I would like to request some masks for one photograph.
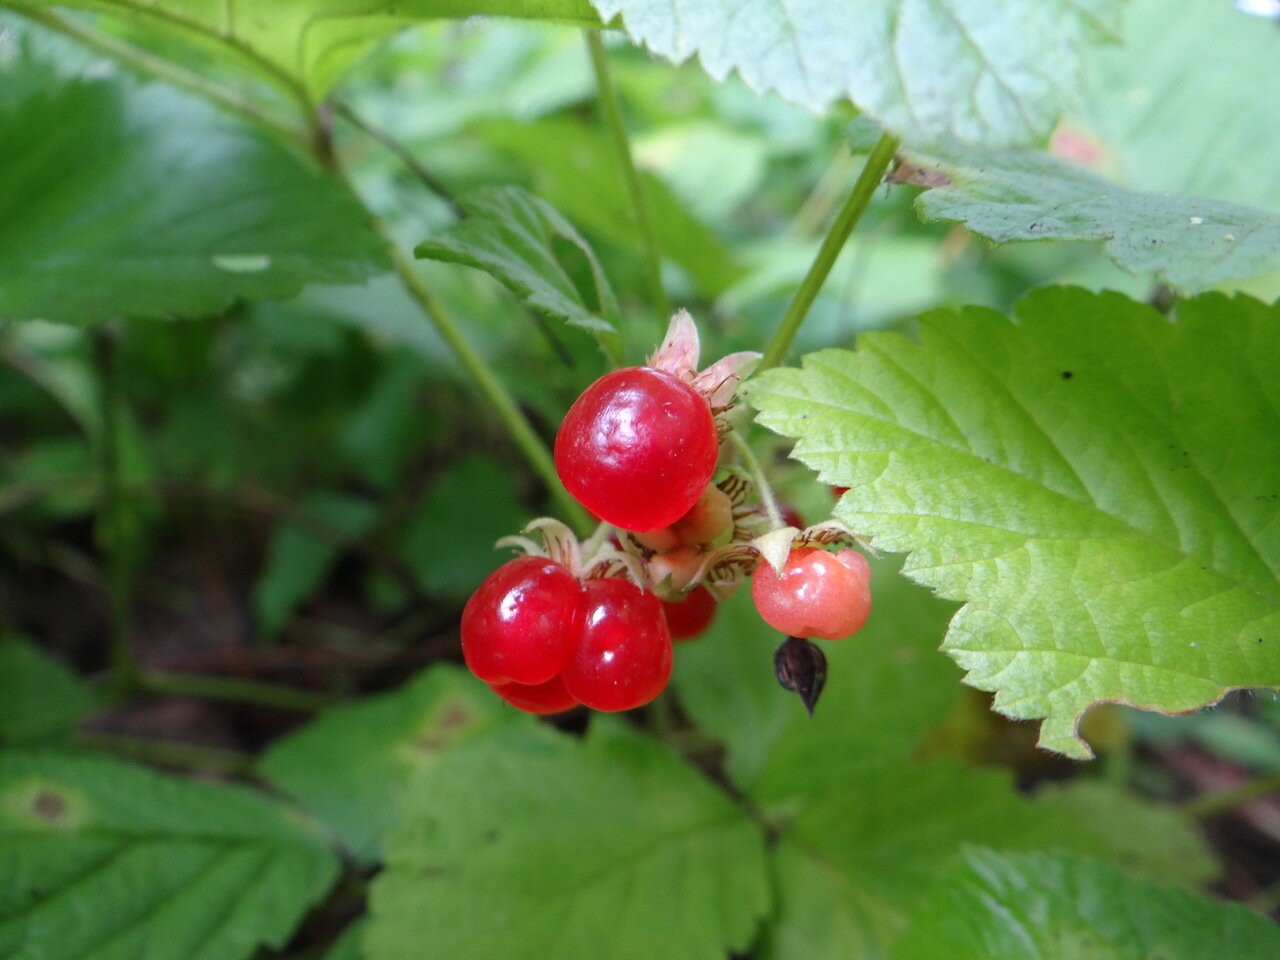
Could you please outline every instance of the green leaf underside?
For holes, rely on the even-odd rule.
[[[1079,76],[1079,50],[1086,41],[1115,35],[1122,3],[1118,0],[1047,0],[1036,4],[1011,0],[802,0],[795,2],[772,0],[743,5],[739,0],[591,0],[605,19],[620,14],[630,37],[662,56],[680,63],[696,53],[704,70],[720,81],[735,69],[753,91],[771,92],[819,114],[845,97],[908,143],[929,143],[945,137],[994,145],[1033,141],[1044,136],[1073,96]]]
[[[1280,957],[1280,931],[1270,921],[1238,904],[1219,903],[1184,891],[1133,878],[1112,867],[1072,857],[1037,854],[1005,854],[974,847],[952,865],[916,914],[916,919],[893,955],[896,960],[935,960],[943,944],[948,960],[1211,960],[1229,957]]]
[[[1188,852],[1190,863],[1175,868],[1175,877],[1192,883],[1214,872],[1205,844],[1186,821],[1167,809],[1150,807],[1168,835],[1145,831],[1116,851],[1113,826],[1080,817],[1085,810],[1126,822],[1136,816],[1131,798],[1117,791],[1103,791],[1080,802],[1061,792],[1030,800],[1017,792],[1008,771],[968,769],[953,759],[943,758],[921,763],[888,763],[865,770],[839,787],[799,802],[777,847],[779,904],[777,921],[767,936],[766,958],[821,957],[828,960],[874,960],[884,958],[946,863],[966,844],[983,844],[1008,850],[1056,849],[1115,860],[1148,876],[1167,876],[1170,848]],[[804,770],[795,770],[796,780],[803,780]]]
[[[269,799],[242,788],[184,781],[101,757],[11,752],[0,755],[0,883],[0,955],[18,960],[70,960],[91,955],[96,960],[124,960],[144,956],[154,960],[228,960],[253,956],[259,945],[282,946],[307,908],[324,894],[337,875],[337,861],[316,836]]]
[[[920,165],[941,170],[950,181],[946,186],[925,190],[916,201],[922,219],[961,222],[970,230],[997,242],[1048,240],[1102,241],[1110,258],[1132,273],[1152,272],[1175,288],[1192,292],[1280,269],[1280,214],[1217,200],[1131,190],[1050,156],[1032,151],[995,151],[972,148],[936,149],[915,159]]]
[[[416,778],[406,797],[404,824],[387,845],[387,869],[374,881],[365,953],[368,960],[507,957],[512,960],[668,958],[716,960],[746,947],[768,902],[762,833],[729,798],[660,746],[598,719],[586,742],[577,742],[540,727],[511,736],[479,739],[457,748]]]
[[[1274,336],[1280,308],[1211,294],[1180,305],[1177,323],[1120,296],[1054,287],[1020,302],[1015,323],[985,308],[928,315],[921,319],[919,344],[898,334],[866,334],[855,352],[829,350],[806,356],[803,370],[772,370],[753,383],[749,393],[763,424],[798,441],[794,454],[829,483],[852,487],[837,506],[837,516],[887,550],[911,552],[904,572],[950,599],[969,601],[953,620],[943,647],[967,672],[966,682],[996,693],[995,708],[1017,718],[1043,718],[1040,745],[1079,758],[1090,754],[1075,732],[1080,715],[1094,702],[1117,701],[1166,712],[1188,711],[1215,701],[1232,687],[1280,685],[1280,462],[1273,439],[1280,435],[1280,338]]]
[[[678,650],[674,681],[682,705],[701,729],[728,747],[727,770],[734,782],[759,802],[775,802],[798,793],[812,793],[822,782],[856,780],[856,771],[872,764],[907,760],[919,747],[923,731],[942,720],[954,706],[960,688],[955,667],[936,651],[955,606],[938,600],[897,573],[895,563],[873,560],[874,608],[866,626],[855,638],[821,645],[829,661],[827,684],[811,719],[795,695],[779,687],[774,675],[772,656],[784,637],[761,621],[745,589],[721,605],[706,635]]]
[[[615,350],[620,350],[616,329],[610,319],[618,317],[618,304],[593,250],[572,225],[550,204],[518,186],[479,189],[460,200],[468,218],[418,246],[414,253],[420,258],[465,264],[489,273],[528,304],[548,316],[608,337]],[[587,261],[593,285],[589,291],[579,291],[558,256],[554,243],[558,239],[574,246]]]
[[[23,640],[11,638],[0,640],[0,743],[10,744],[37,741],[69,732],[92,708],[93,700],[89,691],[69,668],[37,647]]]
[[[355,282],[384,267],[385,252],[361,205],[341,181],[325,175],[288,149],[232,121],[202,101],[160,85],[139,86],[119,79],[67,84],[42,91],[0,115],[0,265],[0,319],[42,319],[88,325],[118,316],[207,315],[238,300],[289,297],[310,281]]]
[[[59,0],[54,3],[26,0],[17,6],[73,6],[146,22],[150,29],[218,51],[243,63],[287,91],[317,103],[349,69],[385,37],[415,22],[483,15],[557,21],[585,26],[599,25],[599,19],[586,0],[274,0],[269,5],[201,0]]]
[[[273,744],[259,762],[258,771],[274,785],[296,799],[325,824],[356,855],[369,862],[378,856],[388,831],[396,824],[396,805],[415,772],[430,765],[457,744],[494,728],[498,723],[525,721],[529,718],[510,709],[462,668],[443,665],[424,671],[399,690],[331,710],[301,730]]]

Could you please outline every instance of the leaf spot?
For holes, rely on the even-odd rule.
[[[41,789],[33,795],[30,805],[31,812],[38,817],[56,825],[64,818],[68,809],[67,801],[60,795],[48,789]]]

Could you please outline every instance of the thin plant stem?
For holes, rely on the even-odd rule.
[[[138,670],[132,647],[133,549],[128,513],[129,507],[123,487],[120,451],[120,413],[124,402],[119,376],[117,335],[110,328],[98,328],[93,333],[95,357],[101,389],[102,417],[98,438],[100,483],[98,502],[98,537],[107,558],[111,673],[113,686],[118,694],[124,695],[137,684]]]
[[[843,208],[825,237],[819,251],[796,292],[778,328],[769,342],[757,372],[773,367],[781,363],[848,238],[859,221],[894,157],[898,146],[897,139],[886,133],[880,139],[871,152]]]
[[[1202,795],[1184,804],[1182,809],[1187,815],[1200,819],[1208,818],[1228,811],[1270,793],[1280,791],[1280,772],[1275,772],[1252,779],[1233,788]]]
[[[238,752],[164,740],[148,739],[93,732],[81,732],[74,737],[77,745],[88,749],[105,752],[155,765],[191,770],[208,771],[246,780],[254,776],[254,761],[251,756]]]
[[[607,57],[600,29],[585,30],[585,37],[597,85],[600,108],[611,135],[630,197],[643,244],[652,304],[664,317],[671,314],[671,306],[662,282],[661,269],[661,254],[643,184],[636,167],[618,99],[608,66]]]
[[[309,152],[312,148],[312,134],[297,124],[245,96],[211,81],[203,76],[106,33],[85,26],[73,19],[47,9],[31,7],[21,4],[4,4],[30,20],[74,39],[87,47],[159,79],[192,92],[224,108],[280,133]]]
[[[559,479],[550,452],[494,371],[464,337],[457,323],[435,298],[410,261],[388,236],[388,247],[398,275],[406,289],[448,344],[463,367],[494,410],[527,460],[547,486],[570,526],[581,536],[587,535],[595,525],[583,507],[572,498]]]
[[[337,700],[328,694],[249,679],[203,674],[146,671],[138,676],[136,688],[150,694],[243,703],[302,713],[316,712],[334,704]]]
[[[781,513],[769,482],[759,462],[751,448],[738,431],[730,431],[728,436],[749,472],[751,473],[764,507],[772,529],[777,529],[785,525],[782,521]]]

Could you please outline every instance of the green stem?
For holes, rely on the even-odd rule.
[[[1270,793],[1280,791],[1280,772],[1274,772],[1246,782],[1230,789],[1205,794],[1184,804],[1182,809],[1187,815],[1200,819],[1208,818],[1227,811]]]
[[[190,673],[168,673],[147,671],[138,676],[137,689],[155,695],[183,697],[244,703],[303,713],[316,712],[334,704],[334,698],[322,693],[242,678]]]
[[[729,432],[728,437],[733,444],[744,464],[751,474],[766,511],[770,524],[770,528],[775,530],[784,526],[777,502],[763,469],[750,446],[737,430]]]
[[[99,470],[101,482],[98,504],[99,542],[107,557],[109,606],[110,660],[113,686],[118,694],[124,695],[136,686],[138,670],[132,647],[133,564],[128,505],[123,489],[120,452],[120,412],[124,402],[120,382],[116,333],[109,328],[98,328],[93,334],[95,357],[101,387],[102,409],[99,437]]]
[[[580,537],[587,535],[595,525],[592,519],[563,486],[556,471],[550,452],[497,376],[480,355],[464,337],[458,325],[435,298],[409,259],[402,254],[394,241],[388,237],[388,246],[397,272],[404,286],[452,349],[460,363],[493,408],[528,461],[547,486],[570,525]]]
[[[643,243],[652,302],[663,317],[670,316],[671,306],[662,283],[661,270],[661,253],[652,221],[643,183],[636,168],[620,106],[608,67],[606,54],[600,29],[585,30],[585,37],[597,84],[600,109],[611,134],[630,197]]]
[[[171,84],[188,90],[229,110],[279,132],[309,152],[312,144],[312,135],[294,123],[257,103],[198,74],[111,35],[87,27],[72,19],[46,9],[6,3],[11,8],[27,19],[72,38],[94,50]]]
[[[783,362],[789,347],[831,270],[842,248],[861,217],[894,157],[898,146],[898,140],[887,133],[882,136],[873,149],[849,197],[825,238],[814,261],[792,300],[778,328],[767,347],[757,373]]]
[[[99,733],[81,732],[75,738],[77,744],[85,748],[110,753],[151,764],[188,770],[210,771],[238,778],[250,778],[254,773],[253,757],[238,752],[199,746],[171,741],[146,739]]]

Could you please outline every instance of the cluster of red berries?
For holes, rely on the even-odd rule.
[[[648,366],[620,369],[598,379],[573,404],[556,435],[555,467],[566,488],[587,510],[617,531],[610,546],[594,538],[584,563],[581,544],[557,521],[538,521],[547,545],[511,537],[528,555],[508,562],[488,577],[469,600],[461,622],[462,651],[470,669],[511,704],[533,713],[554,713],[582,704],[602,712],[626,710],[648,703],[664,689],[672,669],[672,640],[700,635],[714,615],[716,604],[752,573],[752,596],[764,620],[791,636],[835,639],[860,629],[870,608],[869,568],[863,555],[847,548],[834,554],[814,545],[848,538],[829,529],[815,533],[784,526],[769,534],[786,552],[762,549],[755,530],[769,523],[765,510],[744,503],[747,483],[733,477],[713,485],[724,422],[742,367],[757,355],[736,353],[698,373],[698,339],[691,319],[681,310]]]

